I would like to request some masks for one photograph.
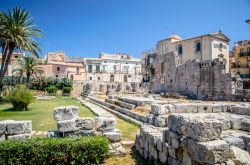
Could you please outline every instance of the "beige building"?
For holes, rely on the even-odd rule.
[[[73,57],[75,58],[67,57],[64,52],[49,52],[45,57],[44,65],[41,66],[44,68],[44,75],[48,77],[50,76],[59,77],[67,77],[72,80],[75,81],[85,81],[86,79],[86,72],[85,68],[84,59],[79,57]]]
[[[250,40],[244,40],[236,43],[235,44],[233,48],[231,57],[230,58],[230,72],[235,74],[240,75],[243,81],[243,85],[245,89],[250,89]]]
[[[99,58],[86,58],[86,60],[87,80],[91,82],[114,82],[120,83],[124,82],[126,83],[137,82],[141,82],[142,77],[141,74],[141,60],[126,54],[114,54],[100,53],[100,54]]]

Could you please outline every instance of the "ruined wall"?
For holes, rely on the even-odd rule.
[[[227,100],[234,98],[235,90],[237,87],[236,83],[236,79],[232,77],[229,73],[225,73],[226,71],[226,64],[227,62],[225,58],[217,58],[213,60],[207,60],[202,62],[198,62],[195,60],[189,60],[184,64],[180,64],[181,57],[175,52],[171,52],[163,55],[158,55],[156,62],[154,66],[157,74],[153,81],[153,90],[156,92],[165,92],[172,91],[181,93],[187,95],[192,95],[197,98],[204,99],[220,99]]]

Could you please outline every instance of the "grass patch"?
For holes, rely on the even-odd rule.
[[[53,117],[53,111],[55,107],[62,106],[74,105],[80,107],[79,116],[82,117],[95,117],[95,116],[90,110],[83,106],[79,103],[73,98],[69,97],[63,97],[59,96],[54,99],[47,101],[38,100],[33,103],[32,102],[29,106],[28,111],[19,111],[21,112],[16,111],[12,111],[12,105],[9,103],[0,104],[0,120],[11,120],[9,119],[16,120],[32,120],[32,129],[38,131],[42,131],[53,130],[57,129],[56,122]]]
[[[140,126],[137,126],[128,122],[117,117],[116,116],[117,123],[116,128],[120,129],[122,133],[122,140],[134,141],[137,133],[138,133],[140,128],[138,127]]]

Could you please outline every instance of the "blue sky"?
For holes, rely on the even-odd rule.
[[[65,51],[68,56],[97,57],[101,51],[109,53],[113,53],[118,52],[131,54],[136,57],[140,57],[141,52],[150,48],[154,48],[158,40],[167,38],[170,34],[178,34],[184,39],[221,30],[231,39],[230,44],[231,48],[235,41],[249,39],[249,30],[248,26],[245,22],[246,19],[250,19],[250,0],[0,0],[0,11],[5,11],[16,6],[24,8],[30,12],[36,23],[44,32],[44,38],[39,40],[43,50],[42,57],[49,51]]]

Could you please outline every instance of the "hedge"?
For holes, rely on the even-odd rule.
[[[48,164],[98,164],[102,163],[104,159],[108,153],[108,141],[105,137],[95,137],[61,138],[38,138],[22,141],[13,141],[9,140],[0,142],[0,165],[21,164],[25,164],[29,165],[33,164],[37,165]]]

